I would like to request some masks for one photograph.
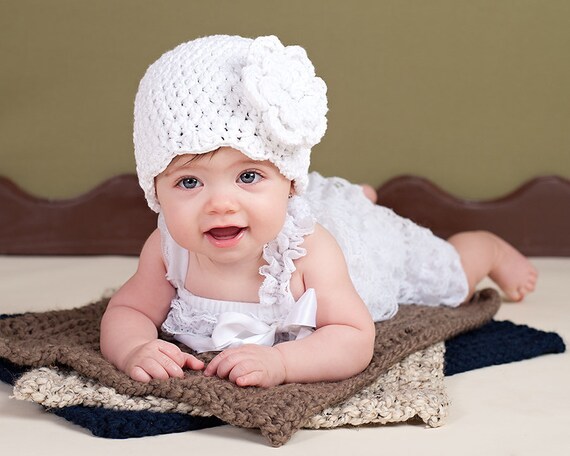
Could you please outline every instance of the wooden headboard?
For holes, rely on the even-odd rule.
[[[529,181],[508,195],[496,199],[483,201],[471,201],[456,198],[425,179],[413,176],[402,176],[390,180],[378,189],[379,197],[379,204],[392,208],[401,215],[410,218],[420,225],[428,227],[436,234],[445,239],[457,232],[482,229],[491,231],[501,236],[528,256],[570,256],[570,180],[555,176],[542,176]]]
[[[0,177],[0,254],[23,255],[138,255],[145,239],[156,226],[156,214],[149,210],[134,175],[121,175],[108,180],[84,195],[67,200],[46,200],[29,195],[8,179]],[[501,198],[484,201],[468,201],[452,196],[425,179],[414,176],[400,176],[389,181],[378,188],[379,203],[429,228],[440,237],[446,238],[459,231],[482,229],[490,230],[503,237],[529,256],[570,256],[570,180],[554,176],[539,177],[528,182],[513,192]]]

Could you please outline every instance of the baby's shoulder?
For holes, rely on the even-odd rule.
[[[344,265],[345,260],[341,249],[333,235],[325,228],[316,222],[314,231],[305,237],[302,247],[306,250],[306,255],[299,260],[298,268],[311,268],[317,266],[322,267],[333,266],[339,262]]]
[[[161,233],[160,233],[159,229],[155,229],[146,240],[141,252],[140,256],[139,263],[154,262],[159,260],[163,262]]]
[[[337,292],[344,292],[351,283],[349,277],[348,268],[345,257],[334,236],[325,228],[317,224],[313,234],[307,236],[303,246],[306,250],[306,255],[301,258],[296,262],[297,276],[302,282],[304,289],[314,288],[317,292],[320,302],[326,301],[326,297],[330,298]]]
[[[149,236],[145,242],[144,246],[143,247],[143,251],[148,250],[160,252],[161,250],[161,235],[160,231],[157,227]]]
[[[323,226],[319,223],[315,221],[313,232],[309,234],[304,237],[303,247],[307,249],[321,246],[325,246],[330,243],[331,244],[336,244],[336,241],[333,235]]]

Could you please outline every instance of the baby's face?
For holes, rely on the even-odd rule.
[[[214,152],[201,155],[183,155],[176,158],[156,179],[157,196],[169,231],[176,242],[186,249],[199,255],[204,255],[213,261],[228,263],[260,257],[264,245],[275,238],[282,228],[286,216],[288,197],[292,190],[292,183],[269,161],[254,161],[235,149],[223,147]]]

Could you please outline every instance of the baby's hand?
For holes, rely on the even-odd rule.
[[[286,370],[281,352],[277,348],[251,344],[249,344],[234,348],[226,349],[213,358],[204,371],[204,375],[209,376],[217,375],[218,377],[227,378],[239,386],[254,386],[267,387],[284,383],[286,376]]]
[[[124,370],[132,379],[142,382],[147,382],[154,378],[163,380],[173,377],[181,378],[184,376],[182,368],[187,367],[194,370],[198,370],[203,369],[204,363],[193,356],[187,353],[182,352],[177,346],[163,340],[157,339],[139,346],[130,353],[125,365]]]

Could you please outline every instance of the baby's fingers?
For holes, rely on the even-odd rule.
[[[210,376],[219,375],[218,370],[219,365],[224,361],[227,355],[227,353],[223,351],[214,357],[208,364],[205,369],[204,374],[206,376]]]
[[[185,357],[185,366],[186,366],[193,370],[200,370],[204,368],[204,362],[191,355],[187,353],[184,353]]]
[[[262,372],[258,371],[254,371],[238,376],[233,377],[230,373],[230,380],[234,382],[237,385],[241,387],[250,386],[266,386],[264,380],[265,380]]]
[[[133,380],[145,383],[148,383],[152,378],[146,371],[139,366],[135,366],[130,372],[130,376]]]
[[[162,340],[159,350],[176,363],[181,369],[177,369],[173,365],[171,369],[165,365],[165,367],[169,373],[174,372],[170,376],[183,377],[182,367],[188,367],[194,370],[200,370],[204,368],[204,362],[190,354],[182,351],[175,345]]]
[[[185,353],[180,350],[177,346],[171,343],[161,340],[157,340],[159,352],[166,356],[174,362],[181,368],[186,362]]]
[[[129,374],[134,380],[140,381],[145,383],[153,379],[161,379],[163,380],[169,378],[169,374],[166,370],[162,363],[155,359],[151,358],[145,358],[137,365],[133,366]],[[172,364],[174,362],[170,361]]]
[[[171,377],[183,377],[183,372],[182,368],[186,366],[198,371],[204,367],[204,363],[188,353],[182,352],[176,345],[163,341],[162,340],[158,350],[163,354],[164,358],[161,359],[160,362]]]
[[[227,378],[232,370],[237,366],[241,364],[246,360],[251,357],[246,348],[242,347],[234,348],[227,349],[221,352],[212,359],[207,366],[204,372],[205,376],[213,376],[215,375],[221,378]]]
[[[162,368],[166,372],[167,376],[166,378],[173,377],[182,378],[184,374],[181,365],[184,365],[185,361],[182,355],[176,358],[178,359],[174,359],[169,355],[164,353],[161,348],[161,352],[156,361]],[[153,378],[158,378],[163,379],[163,375],[155,376],[153,374]],[[179,360],[182,359],[182,361]]]

